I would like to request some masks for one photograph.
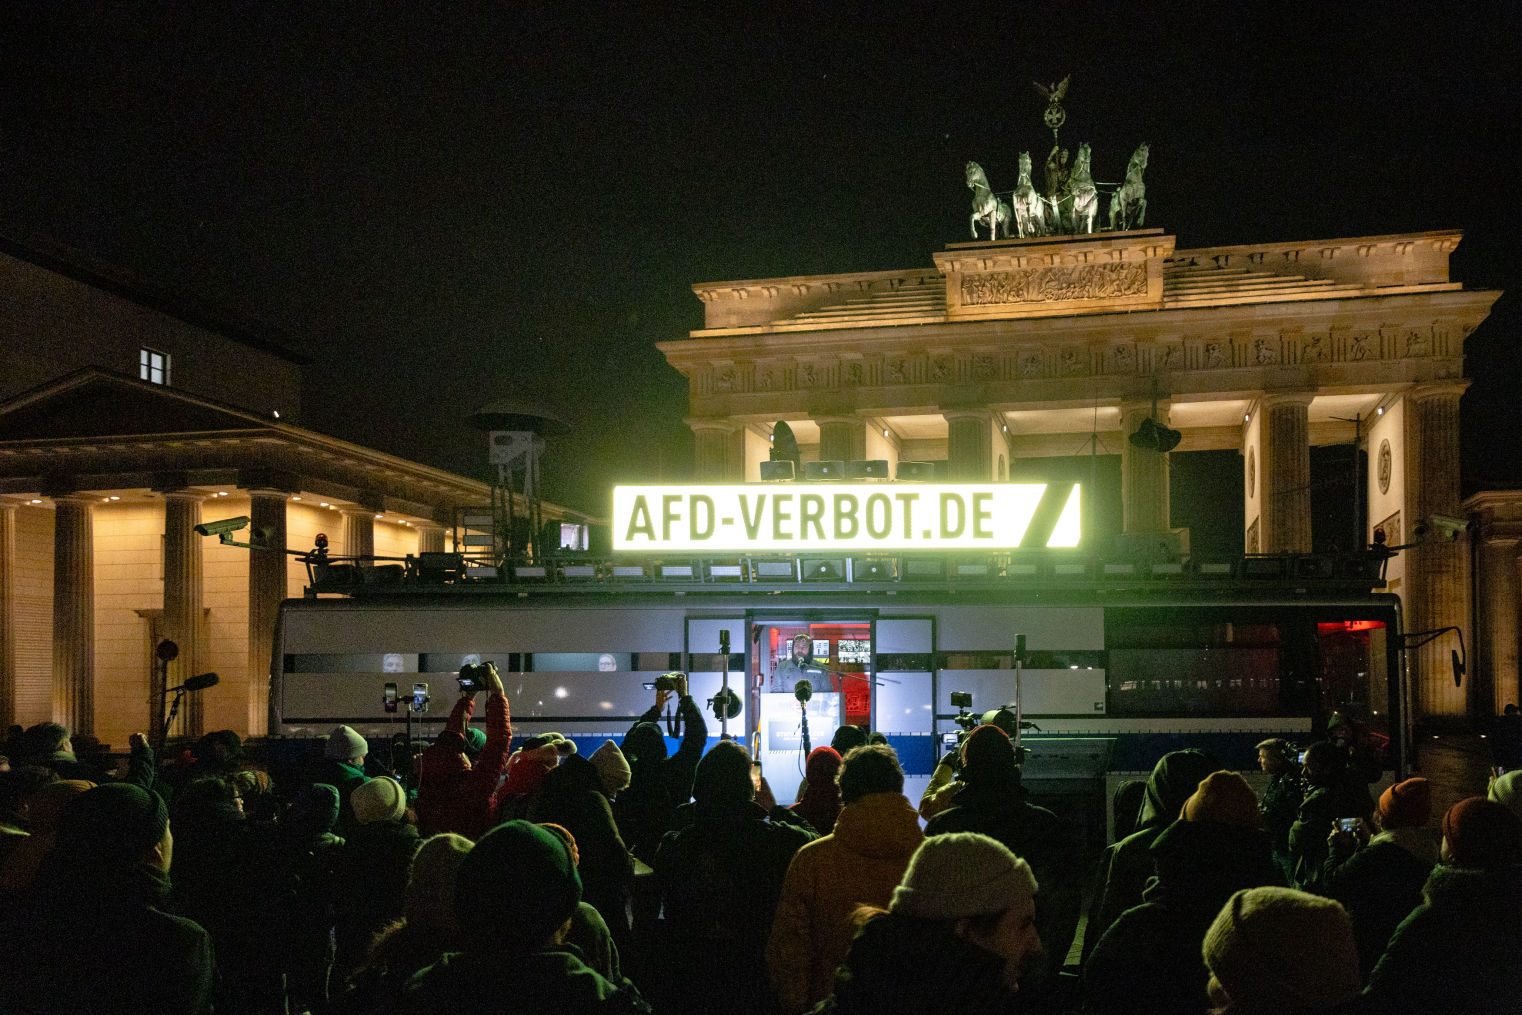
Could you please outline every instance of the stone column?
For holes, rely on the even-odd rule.
[[[1488,673],[1491,689],[1489,705],[1498,715],[1506,703],[1518,704],[1518,653],[1520,584],[1518,551],[1522,544],[1517,538],[1482,534],[1479,552],[1479,584],[1483,590],[1483,596],[1470,669],[1472,673],[1482,669]]]
[[[738,429],[732,422],[722,419],[688,419],[688,424],[695,434],[695,462],[694,479],[699,482],[715,482],[736,481],[744,477],[735,473],[733,466]]]
[[[1261,503],[1260,526],[1262,551],[1268,553],[1307,553],[1311,548],[1308,407],[1314,394],[1307,392],[1266,394],[1259,402],[1261,445],[1260,475]]]
[[[165,637],[178,645],[178,657],[167,666],[167,686],[176,686],[201,672],[203,657],[204,579],[202,541],[205,537],[195,533],[194,526],[200,523],[202,496],[188,491],[165,492],[163,619]],[[178,713],[182,723],[179,729],[171,728],[168,735],[200,736],[204,731],[204,690],[186,693]]]
[[[1459,440],[1459,403],[1465,382],[1421,385],[1405,395],[1404,434],[1407,532],[1420,520],[1434,514],[1460,514]],[[1404,597],[1407,630],[1413,632],[1453,626],[1469,631],[1470,597],[1468,574],[1469,537],[1449,541],[1433,535],[1419,541],[1407,551]],[[1467,711],[1467,689],[1454,686],[1449,652],[1458,645],[1451,633],[1411,652],[1417,716],[1464,716]]]
[[[949,478],[955,482],[990,482],[994,474],[990,433],[992,422],[991,413],[985,409],[943,410],[942,414],[948,425],[947,455]]]
[[[815,417],[819,430],[819,460],[824,461],[860,460],[863,456],[862,446],[864,442],[863,423],[858,419],[847,417],[827,417]]]
[[[1170,529],[1169,454],[1134,447],[1128,439],[1147,418],[1154,418],[1160,425],[1167,426],[1169,421],[1169,403],[1161,401],[1157,403],[1156,416],[1152,417],[1152,402],[1129,402],[1121,404],[1123,529],[1125,533],[1165,532]]]
[[[445,530],[443,526],[421,522],[417,527],[418,533],[418,552],[443,552],[445,548]]]
[[[15,571],[16,545],[16,520],[17,506],[12,503],[0,503],[0,728],[8,729],[15,721],[16,683]]]
[[[278,490],[256,489],[249,491],[251,502],[251,530],[269,533],[263,544],[269,549],[249,550],[248,672],[248,730],[251,736],[267,732],[271,664],[278,608],[287,591],[287,493]]]
[[[55,497],[53,641],[53,718],[74,733],[94,734],[94,637],[93,510],[96,499],[79,495]]]
[[[335,556],[358,557],[372,557],[374,553],[374,512],[363,508],[343,508],[340,512],[343,520],[342,549]]]

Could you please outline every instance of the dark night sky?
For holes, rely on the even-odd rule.
[[[576,428],[552,446],[544,468],[551,497],[599,512],[612,482],[680,476],[688,466],[684,383],[652,346],[701,323],[691,282],[930,265],[931,252],[966,237],[965,160],[979,160],[1000,189],[1012,187],[1018,152],[1049,147],[1032,81],[1072,76],[1064,143],[1093,142],[1097,178],[1117,179],[1134,144],[1150,141],[1149,223],[1174,232],[1181,247],[1462,227],[1455,276],[1469,285],[1519,289],[1522,216],[1515,149],[1522,104],[1522,5],[1190,5],[1171,12],[1153,4],[854,5],[675,9],[659,5],[58,3],[0,4],[0,224],[13,233],[40,234],[284,333],[289,345],[313,357],[303,423],[339,436],[474,476],[483,474],[484,442],[462,419],[481,404],[517,392],[558,397]],[[1467,344],[1473,387],[1464,400],[1465,489],[1522,483],[1511,394],[1522,374],[1515,295]]]

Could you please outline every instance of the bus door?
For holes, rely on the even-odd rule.
[[[763,765],[801,777],[807,749],[829,745],[837,727],[848,723],[870,728],[873,718],[873,622],[870,614],[811,611],[752,615],[749,683],[756,736]],[[776,793],[791,792],[793,783],[787,779],[771,782]],[[808,739],[804,741],[806,719]]]

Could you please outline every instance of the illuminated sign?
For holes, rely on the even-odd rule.
[[[1000,549],[1078,547],[1081,531],[1080,487],[1075,484],[874,484],[814,483],[779,485],[624,486],[614,488],[612,519],[613,548],[620,551],[745,552],[759,551]]]

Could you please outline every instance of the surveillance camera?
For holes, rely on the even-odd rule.
[[[1462,534],[1471,529],[1473,525],[1472,521],[1466,518],[1441,514],[1432,514],[1413,525],[1413,534],[1418,538],[1423,538],[1431,534],[1439,538],[1454,542]]]
[[[196,533],[205,536],[215,535],[221,537],[246,527],[251,523],[248,516],[238,516],[232,518],[216,521],[202,523],[195,526]]]

